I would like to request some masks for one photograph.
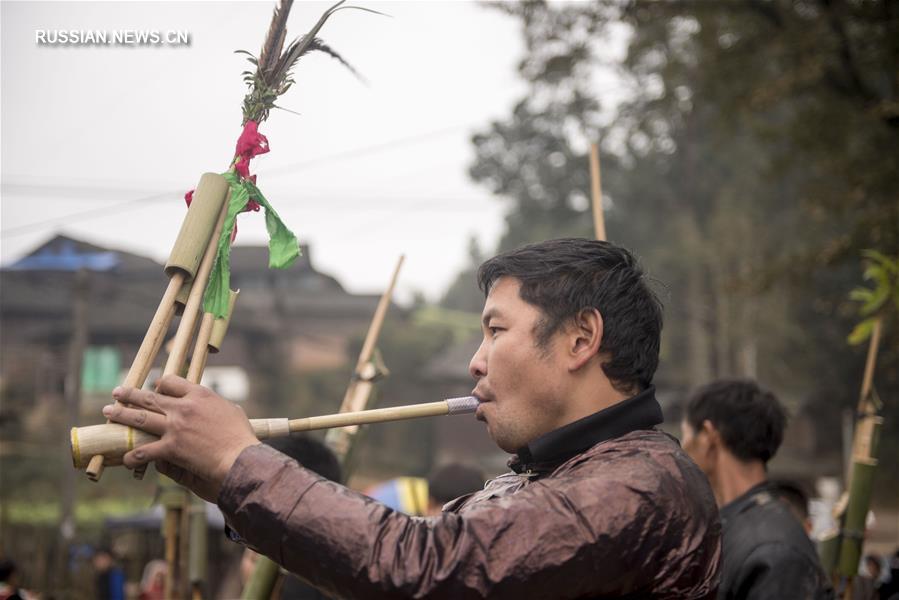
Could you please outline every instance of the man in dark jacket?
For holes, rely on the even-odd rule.
[[[699,389],[690,398],[682,426],[684,447],[708,476],[719,507],[723,531],[723,566],[718,598],[722,600],[747,599],[780,599],[807,600],[833,598],[833,591],[803,526],[786,505],[778,499],[777,487],[767,480],[766,465],[780,447],[787,416],[776,397],[753,382],[744,380],[721,380]]]
[[[242,412],[208,390],[175,377],[163,378],[156,393],[117,388],[113,395],[133,408],[107,407],[103,413],[119,423],[138,426],[162,438],[125,455],[129,467],[155,460],[160,470],[220,505],[231,527],[253,547],[326,592],[342,598],[584,598],[603,597],[709,599],[716,594],[720,548],[715,502],[704,476],[673,439],[655,428],[663,420],[651,381],[658,362],[661,307],[629,252],[605,242],[569,238],[528,246],[488,260],[479,270],[479,284],[487,296],[482,317],[483,342],[469,364],[480,405],[476,414],[499,447],[513,455],[512,472],[490,481],[483,490],[449,503],[441,515],[425,519],[407,516],[320,477],[257,442]]]

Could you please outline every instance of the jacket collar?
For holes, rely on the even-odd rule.
[[[650,429],[664,421],[661,408],[655,397],[655,386],[649,386],[645,390],[634,396],[607,408],[551,431],[537,438],[517,451],[517,456],[510,461],[509,466],[517,473],[534,470],[542,471],[551,465],[559,464],[601,442],[622,436],[636,430]]]
[[[773,499],[770,482],[766,480],[757,484],[721,508],[719,514],[723,526],[740,514],[748,510],[753,507],[763,505]]]

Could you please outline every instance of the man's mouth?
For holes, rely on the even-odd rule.
[[[476,419],[480,421],[486,422],[487,421],[486,417],[484,413],[484,404],[491,402],[492,400],[488,395],[476,389],[472,391],[472,396],[478,398],[479,404],[476,410]]]

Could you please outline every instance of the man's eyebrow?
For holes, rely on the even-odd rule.
[[[495,308],[491,308],[483,313],[481,321],[485,328],[489,322],[491,318],[496,317],[501,315],[500,311]]]

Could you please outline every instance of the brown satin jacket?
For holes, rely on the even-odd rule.
[[[719,579],[720,529],[715,503],[706,479],[672,437],[654,429],[662,414],[651,387],[635,397],[549,433],[528,445],[510,462],[513,472],[489,481],[483,490],[448,503],[439,517],[410,517],[316,475],[269,447],[258,445],[245,449],[228,474],[218,500],[228,523],[248,544],[327,593],[340,598],[597,598],[604,597],[694,599],[714,598]]]

